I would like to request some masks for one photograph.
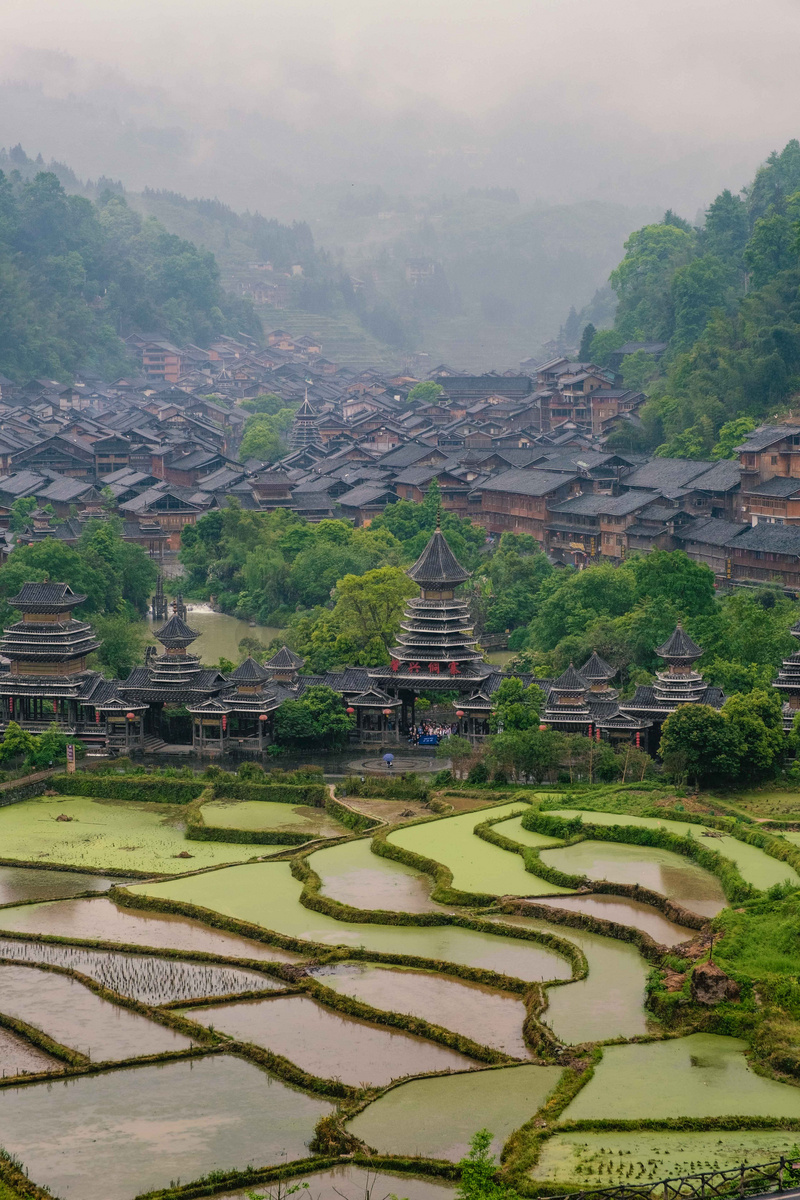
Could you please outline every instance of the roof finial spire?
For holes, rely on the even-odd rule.
[[[441,505],[440,501],[437,505],[436,530],[440,532],[441,526]]]

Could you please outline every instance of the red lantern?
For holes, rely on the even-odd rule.
[[[389,716],[393,715],[392,714],[392,709],[390,708],[384,708],[382,711],[384,715]]]
[[[57,713],[58,709],[57,702],[54,698],[53,703],[53,713]]]
[[[346,710],[346,711],[348,715],[352,715],[355,713],[355,709],[351,706],[348,706]]]
[[[463,718],[465,714],[463,710],[460,709],[456,711],[456,715],[459,719]]]
[[[227,728],[227,716],[223,714],[222,719],[222,728],[223,732],[225,732]]]
[[[539,729],[539,731],[546,731],[547,729],[547,725],[545,724],[540,724]]]
[[[100,723],[100,715],[99,711],[96,711],[95,718],[96,725]]]
[[[596,740],[598,743],[601,739],[601,733],[598,727],[595,732]]]
[[[259,721],[263,722],[267,722],[268,718],[267,714],[261,714],[259,717]]]
[[[135,719],[135,714],[132,712],[128,712],[126,715],[127,720],[132,721]]]
[[[641,734],[637,731],[635,735],[635,743],[637,748],[639,748],[641,744]]]

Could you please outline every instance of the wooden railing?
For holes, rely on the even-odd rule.
[[[765,1193],[779,1193],[800,1188],[800,1163],[782,1157],[771,1162],[753,1165],[743,1164],[734,1168],[704,1172],[695,1175],[672,1178],[645,1184],[622,1184],[561,1195],[554,1200],[629,1200],[653,1197],[657,1200],[708,1200],[713,1197],[736,1197],[755,1196]]]

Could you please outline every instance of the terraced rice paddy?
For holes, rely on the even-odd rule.
[[[477,1065],[474,1061],[444,1046],[383,1026],[367,1023],[327,1009],[308,996],[290,996],[271,999],[189,1009],[186,1016],[242,1042],[251,1042],[286,1057],[307,1072],[318,1077],[340,1079],[347,1084],[384,1086],[404,1076],[440,1071],[465,1071]]]
[[[60,944],[6,939],[0,938],[0,958],[22,962],[51,964],[71,969],[89,977],[124,996],[155,1006],[182,1000],[196,999],[257,990],[275,990],[283,985],[267,976],[239,969],[144,955],[123,954],[105,950],[92,950]]]
[[[390,1090],[347,1124],[350,1131],[380,1153],[418,1156],[458,1161],[466,1152],[475,1128],[477,1114],[482,1125],[494,1133],[493,1150],[496,1154],[511,1132],[533,1116],[557,1083],[561,1073],[559,1068],[530,1065],[485,1070],[459,1075],[410,1081]]]
[[[41,860],[83,868],[128,870],[158,874],[176,874],[194,868],[246,860],[254,851],[246,845],[216,842],[186,841],[180,806],[108,801],[74,796],[53,797],[41,797],[0,808],[0,844],[3,858],[29,863]],[[61,815],[69,816],[69,821],[56,820]],[[190,859],[178,858],[188,852]]]
[[[688,858],[668,850],[609,842],[586,840],[559,849],[543,850],[541,857],[546,864],[559,870],[598,881],[603,880],[628,884],[637,884],[666,896],[692,912],[712,917],[726,905],[725,896],[718,879]]]
[[[142,1192],[167,1187],[171,1180],[189,1181],[210,1172],[281,1163],[305,1157],[316,1121],[333,1110],[329,1102],[294,1089],[249,1063],[230,1056],[212,1056],[194,1060],[138,1067],[66,1080],[55,1088],[46,1083],[0,1089],[0,1124],[5,1148],[24,1163],[32,1178],[65,1200],[128,1200]]]
[[[714,1131],[565,1132],[545,1141],[537,1164],[530,1175],[537,1181],[587,1188],[618,1185],[644,1185],[655,1180],[738,1167],[742,1162],[765,1163],[789,1155],[797,1135],[786,1131]]]
[[[81,983],[67,976],[26,966],[3,964],[0,968],[0,1011],[36,1027],[60,1044],[81,1052],[93,1061],[121,1060],[189,1048],[191,1040],[134,1012],[113,1005],[96,995]]]
[[[677,820],[614,814],[606,812],[581,811],[579,815],[585,824],[610,826],[621,825],[654,829],[662,828],[677,836],[694,838],[707,848],[715,851],[736,863],[740,873],[747,882],[760,889],[765,889],[788,880],[794,886],[800,885],[800,877],[790,865],[773,858],[760,848],[741,841],[729,835],[722,835],[716,830],[704,831],[704,826]],[[555,816],[573,817],[578,814],[577,810],[556,810]]]
[[[533,918],[513,915],[497,918],[497,922],[550,932],[566,938],[582,950],[588,962],[588,975],[585,979],[549,988],[547,992],[548,1007],[542,1018],[560,1040],[569,1043],[604,1040],[621,1037],[628,1038],[647,1034],[648,1028],[644,1005],[646,980],[650,968],[633,944],[571,927],[561,926]]]
[[[275,862],[240,865],[181,879],[134,885],[130,892],[187,902],[297,938],[328,945],[361,946],[374,951],[404,954],[485,968],[527,980],[571,978],[571,966],[559,955],[531,941],[514,940],[451,925],[421,927],[342,922],[304,907],[300,902],[301,884],[292,877],[289,863]]]
[[[431,878],[403,864],[373,854],[368,838],[344,843],[318,851],[308,857],[309,866],[321,877],[323,895],[357,908],[407,912],[444,911],[443,907],[430,899]]]
[[[584,895],[571,895],[554,898],[538,898],[537,903],[550,907],[579,913],[639,929],[648,934],[659,944],[674,946],[692,937],[695,931],[669,920],[654,907],[634,900],[609,894],[597,893]]]
[[[338,821],[331,817],[324,808],[263,801],[242,801],[221,799],[208,802],[200,807],[200,812],[206,825],[248,831],[282,830],[286,832],[307,834],[310,839],[324,837],[339,837],[348,835],[350,831]]]
[[[213,929],[196,919],[155,912],[142,913],[134,909],[123,909],[104,897],[28,905],[0,910],[0,931],[10,931],[40,936],[53,936],[82,941],[101,941],[126,945],[207,953],[222,957],[234,957],[266,961],[294,961],[300,955],[269,946],[255,940]]]
[[[656,1043],[607,1047],[593,1077],[562,1113],[562,1120],[606,1119],[621,1120],[642,1118],[663,1119],[678,1115],[700,1118],[739,1115],[758,1117],[800,1119],[800,1088],[762,1077],[751,1070],[744,1056],[746,1043],[736,1038],[697,1033],[689,1036]]]
[[[133,881],[129,879],[68,871],[8,866],[0,866],[0,905],[18,903],[37,899],[44,900],[72,897],[88,892],[105,892],[116,884],[125,884]],[[5,848],[0,840],[0,856]]]
[[[512,802],[486,809],[419,824],[395,831],[388,836],[388,841],[447,866],[453,874],[453,887],[462,891],[502,895],[509,894],[523,896],[562,894],[569,890],[550,883],[526,871],[522,857],[487,843],[474,835],[475,826],[502,815],[522,814],[528,806]],[[542,836],[541,846],[558,845],[558,840]]]
[[[302,886],[287,861],[246,861],[253,847],[184,841],[179,810],[171,806],[59,798],[0,809],[0,847],[85,867],[95,855],[107,870],[127,854],[129,869],[180,877],[128,882],[129,892],[196,907],[197,919],[125,907],[104,896],[69,898],[89,887],[108,888],[112,878],[26,868],[0,868],[0,894],[19,902],[0,909],[0,995],[0,1012],[37,1026],[57,1042],[104,1064],[191,1048],[193,1040],[162,1025],[156,1006],[202,1000],[181,1010],[205,1047],[204,1027],[237,1044],[237,1055],[217,1051],[175,1061],[69,1076],[60,1062],[0,1026],[0,1076],[33,1071],[51,1074],[49,1082],[0,1086],[0,1141],[35,1180],[66,1200],[121,1200],[211,1173],[274,1166],[307,1157],[316,1124],[335,1109],[308,1077],[303,1091],[255,1065],[264,1048],[278,1056],[275,1068],[382,1093],[343,1103],[347,1129],[377,1153],[458,1162],[478,1128],[490,1129],[496,1154],[512,1133],[535,1117],[561,1078],[561,1066],[534,1064],[523,1034],[524,996],[460,979],[446,968],[460,964],[546,984],[547,1007],[540,1018],[565,1046],[609,1042],[594,1073],[557,1119],[561,1121],[737,1117],[764,1123],[800,1117],[800,1089],[750,1070],[743,1041],[707,1033],[634,1044],[628,1040],[663,1028],[649,1025],[643,999],[649,965],[632,943],[535,917],[433,903],[431,875],[373,854],[368,836],[317,849],[307,860],[321,880],[321,894],[368,916],[376,909],[421,920],[480,917],[496,934],[458,925],[339,920],[301,904]],[[648,906],[622,897],[557,889],[525,870],[523,855],[491,845],[474,828],[497,816],[496,831],[568,873],[644,885],[705,916],[725,904],[718,880],[687,857],[655,848],[585,840],[570,846],[521,827],[522,803],[506,802],[394,830],[390,840],[452,870],[455,889],[489,896],[514,895],[642,929],[669,947],[695,936]],[[524,1166],[533,1180],[566,1190],[620,1183],[649,1184],[665,1177],[786,1154],[798,1135],[769,1131],[630,1131],[557,1131]],[[307,1176],[312,1200],[395,1194],[413,1200],[452,1200],[454,1184],[390,1173],[376,1180],[351,1162]],[[344,831],[321,810],[259,802],[218,801],[203,807],[208,824],[332,837]],[[519,1065],[495,1068],[402,1027],[404,1017],[416,1017],[520,1060]],[[707,845],[734,860],[745,877],[762,888],[787,877],[787,868],[755,847],[709,837]],[[71,969],[151,1008],[149,1017],[99,997],[86,985],[48,967]],[[585,821],[658,825],[700,837],[698,825],[586,812]],[[329,950],[419,958],[421,967],[358,960],[325,962]],[[397,1020],[392,1026],[337,1011],[345,995]],[[291,987],[258,971],[259,962],[299,963]],[[227,1191],[227,1200],[285,1196],[285,1183]],[[569,943],[585,954],[589,977],[573,982]],[[258,932],[295,939],[300,949],[286,952],[257,939]],[[521,935],[522,931],[561,939],[564,954]],[[210,924],[230,919],[251,927],[249,938]],[[533,1148],[515,1140],[512,1157]],[[192,861],[172,857],[188,847]],[[54,821],[63,810],[76,820]],[[216,961],[191,960],[199,951]]]
[[[10,1030],[0,1027],[0,1078],[6,1078],[24,1074],[34,1074],[42,1072],[57,1072],[63,1069],[63,1062],[30,1043]]]
[[[317,969],[312,973],[321,983],[337,992],[354,997],[376,1008],[419,1017],[515,1057],[526,1059],[530,1055],[521,1030],[527,1013],[521,998],[451,977],[411,969],[389,968],[367,963],[343,963]]]
[[[402,1197],[406,1200],[450,1200],[455,1194],[454,1185],[437,1179],[380,1171],[372,1171],[353,1165],[344,1165],[326,1171],[299,1175],[289,1186],[298,1181],[309,1186],[308,1196],[316,1200],[364,1200],[367,1194],[380,1200],[393,1195]],[[264,1185],[243,1191],[220,1194],[217,1200],[249,1200],[253,1195],[260,1200],[276,1200],[278,1188],[274,1185]]]

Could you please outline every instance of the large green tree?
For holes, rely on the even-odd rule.
[[[346,713],[340,694],[325,686],[316,685],[307,688],[299,699],[285,701],[276,711],[274,719],[275,739],[278,745],[307,749],[318,748],[342,748],[354,727],[353,718]]]

